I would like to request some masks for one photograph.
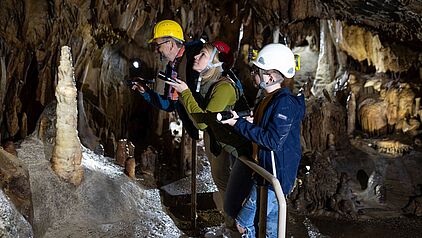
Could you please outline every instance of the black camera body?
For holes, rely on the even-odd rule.
[[[219,121],[227,120],[233,117],[233,114],[229,111],[225,111],[217,113],[216,118]],[[235,112],[237,113],[239,117],[245,117],[250,116],[251,112],[248,110],[244,111]]]
[[[157,77],[162,80],[174,83],[178,83],[173,79],[171,78],[166,76],[164,72],[160,71],[159,70]]]

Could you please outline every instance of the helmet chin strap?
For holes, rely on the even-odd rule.
[[[197,80],[196,90],[194,91],[199,92],[200,90],[202,78],[203,75],[207,73],[210,69],[220,67],[220,72],[223,72],[223,70],[221,66],[224,64],[221,62],[213,64],[212,62],[217,52],[217,48],[215,46],[212,53],[210,56],[210,58],[205,68],[201,71],[199,76]]]
[[[215,46],[214,48],[206,67],[199,73],[202,75],[206,73],[206,72],[212,68],[216,68],[223,65],[223,63],[221,62],[213,64],[212,62],[217,52],[217,48]],[[219,70],[222,71],[222,68]]]

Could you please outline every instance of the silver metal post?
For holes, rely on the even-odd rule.
[[[278,215],[278,238],[285,238],[286,232],[286,219],[287,209],[286,200],[280,184],[279,180],[263,168],[261,167],[253,161],[244,156],[240,156],[239,159],[253,170],[256,172],[266,180],[270,182],[274,189],[277,198],[279,210]],[[261,216],[260,218],[260,222],[266,222],[266,216],[262,219],[265,219],[265,221],[261,221]],[[267,199],[265,199],[265,207],[267,204]]]

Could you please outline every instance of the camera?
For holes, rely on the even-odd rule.
[[[216,119],[219,121],[227,120],[233,117],[233,114],[229,111],[224,111],[216,114]],[[248,110],[244,111],[242,111],[236,112],[239,117],[245,117],[250,116],[251,112]]]

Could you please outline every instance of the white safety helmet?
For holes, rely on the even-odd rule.
[[[270,70],[274,69],[279,71],[284,77],[288,78],[292,78],[295,74],[295,65],[296,67],[295,57],[292,51],[286,46],[282,44],[278,43],[274,43],[264,46],[259,52],[255,60],[251,62],[256,66],[264,70]]]

